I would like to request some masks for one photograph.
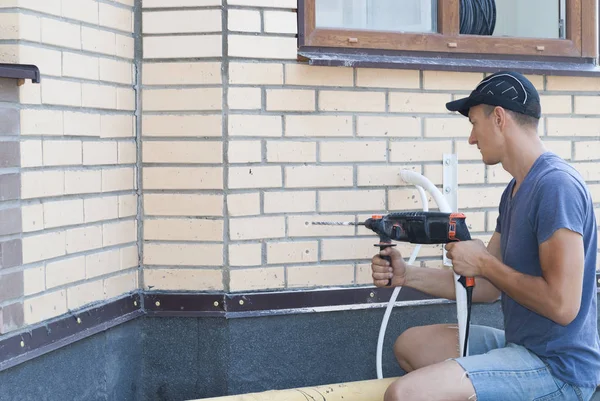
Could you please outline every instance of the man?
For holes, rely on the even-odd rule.
[[[500,297],[504,320],[504,330],[472,325],[469,338],[469,357],[459,357],[457,326],[439,325],[410,328],[397,339],[394,350],[401,367],[408,373],[389,386],[384,401],[432,400],[589,400],[600,380],[600,350],[598,337],[595,272],[597,249],[597,229],[591,196],[578,172],[553,153],[546,151],[537,133],[541,110],[539,96],[534,86],[520,73],[503,71],[492,75],[480,82],[469,97],[448,103],[447,108],[468,117],[472,125],[469,143],[477,146],[486,165],[500,164],[513,177],[501,197],[495,230],[487,247],[479,240],[447,244],[446,249],[454,270],[459,275],[475,277],[474,302],[493,302]],[[395,248],[388,248],[379,254],[391,256],[391,265],[377,255],[372,260],[372,275],[376,286],[385,286],[391,277],[393,286],[408,286],[438,297],[455,299],[452,270],[409,267]]]

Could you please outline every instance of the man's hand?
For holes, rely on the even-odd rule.
[[[482,276],[482,267],[487,259],[493,257],[487,249],[482,240],[474,240],[448,243],[445,247],[447,251],[447,257],[452,260],[453,270],[459,275],[467,277],[475,277]]]
[[[387,247],[372,258],[372,274],[374,285],[378,287],[383,287],[387,285],[389,279],[392,279],[392,286],[395,287],[404,285],[406,280],[406,271],[407,265],[399,251],[392,247]],[[390,256],[391,264],[387,261],[379,256]]]

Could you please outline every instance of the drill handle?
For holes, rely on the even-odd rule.
[[[450,228],[450,239],[454,241],[467,241],[472,239],[466,223],[465,218],[463,214],[456,213],[455,215],[454,213],[450,215],[450,220],[449,224]],[[475,279],[472,277],[468,277],[460,276],[459,281],[465,288],[471,288],[475,286]]]
[[[396,246],[396,244],[392,244],[387,238],[381,238],[380,236],[380,241],[379,243],[374,245],[375,246],[379,246],[380,251],[386,249],[386,248]],[[380,255],[381,258],[387,261],[391,264],[391,257],[387,255]],[[389,279],[387,284],[385,285],[390,287],[392,283],[392,279]]]

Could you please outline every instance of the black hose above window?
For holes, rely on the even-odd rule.
[[[496,17],[496,11],[495,0],[461,0],[460,5],[460,34],[483,35],[492,35],[495,29]]]

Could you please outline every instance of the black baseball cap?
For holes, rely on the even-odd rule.
[[[468,117],[469,109],[474,106],[485,104],[493,106],[500,106],[508,110],[537,118],[541,117],[541,108],[539,94],[535,87],[526,77],[519,73],[511,71],[500,71],[487,77],[478,84],[468,97],[449,102],[445,105],[449,111],[458,111],[463,115]]]

